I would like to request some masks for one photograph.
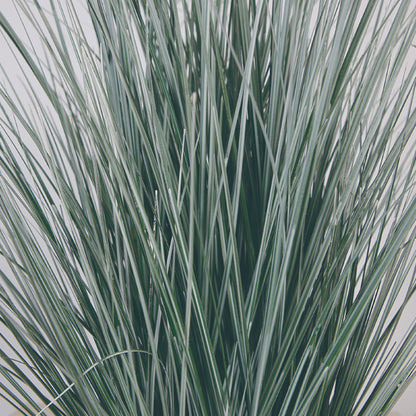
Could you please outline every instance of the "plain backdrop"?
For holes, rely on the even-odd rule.
[[[25,93],[22,87],[23,78],[13,54],[10,50],[2,33],[0,36],[0,62],[16,89],[16,91],[24,97]],[[396,405],[391,416],[416,416],[416,381],[415,379]],[[13,4],[14,0],[0,0],[0,10],[12,23],[16,31],[23,34],[25,29],[20,20]],[[408,328],[416,318],[416,299],[414,299],[407,308],[401,322],[395,335],[395,340],[400,340]],[[13,413],[14,409],[6,400],[0,397],[0,416],[16,415],[18,413]],[[88,24],[88,16],[84,8],[80,6],[79,13],[80,20]],[[416,58],[416,44],[409,59],[412,63]],[[36,48],[36,36],[29,32],[28,35],[34,43]],[[0,81],[4,83],[4,77],[2,73],[0,75]],[[6,329],[0,329],[4,332]],[[412,0],[415,4],[416,0]]]

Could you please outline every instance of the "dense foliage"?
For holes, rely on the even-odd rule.
[[[415,289],[415,249],[416,217],[414,135],[416,116],[414,101],[416,63],[406,61],[416,36],[416,8],[409,1],[263,0],[207,1],[144,0],[16,1],[25,24],[36,30],[44,48],[39,52],[0,12],[0,25],[21,62],[31,103],[23,102],[4,76],[0,94],[0,249],[3,260],[0,281],[0,321],[14,336],[2,336],[6,345],[0,359],[2,394],[26,415],[39,415],[45,406],[56,415],[123,416],[132,415],[385,415],[411,379],[415,368],[416,325],[393,350],[390,340],[402,312]],[[78,19],[81,8],[89,10],[91,28],[81,25]]]

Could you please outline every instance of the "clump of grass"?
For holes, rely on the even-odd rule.
[[[414,99],[416,62],[404,68],[416,31],[416,9],[407,1],[230,1],[84,0],[94,31],[94,39],[79,22],[77,6],[72,1],[26,2],[15,0],[28,25],[37,31],[45,52],[41,59],[0,12],[0,25],[23,64],[32,105],[23,104],[5,81],[1,89],[0,171],[1,253],[0,320],[15,338],[1,354],[2,395],[26,415],[41,415],[47,407],[54,415],[378,415],[387,413],[412,378],[415,366],[416,326],[412,326],[400,344],[391,350],[391,337],[405,307],[414,292],[416,214],[414,133],[416,118]]]

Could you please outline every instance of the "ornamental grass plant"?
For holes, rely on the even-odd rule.
[[[88,416],[186,415],[235,416],[386,415],[413,377],[416,363],[416,325],[412,325],[398,344],[390,340],[415,287],[416,180],[415,169],[415,104],[416,62],[407,60],[416,40],[416,9],[415,2],[371,0],[233,0],[224,1],[128,0],[13,0],[29,32],[39,37],[43,48],[34,48],[31,37],[20,34],[0,9],[0,27],[21,64],[29,105],[3,71],[0,92],[0,319],[4,349],[0,353],[1,395],[25,415]],[[78,19],[81,8],[89,12],[91,31]]]

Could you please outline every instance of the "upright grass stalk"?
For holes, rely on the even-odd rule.
[[[22,67],[30,103],[22,101],[4,72],[0,89],[0,253],[3,260],[0,279],[0,321],[4,346],[0,358],[0,394],[25,415],[42,415],[47,409],[55,415],[282,415],[386,415],[415,374],[416,324],[412,326],[398,345],[390,342],[403,312],[416,287],[415,270],[416,201],[414,132],[416,124],[415,89],[416,62],[407,60],[416,42],[416,7],[409,1],[260,0],[232,1],[84,0],[14,1],[26,25],[42,42],[44,54],[38,55],[29,39],[18,33],[0,10],[0,26]],[[79,7],[89,12],[92,33],[80,24]]]

